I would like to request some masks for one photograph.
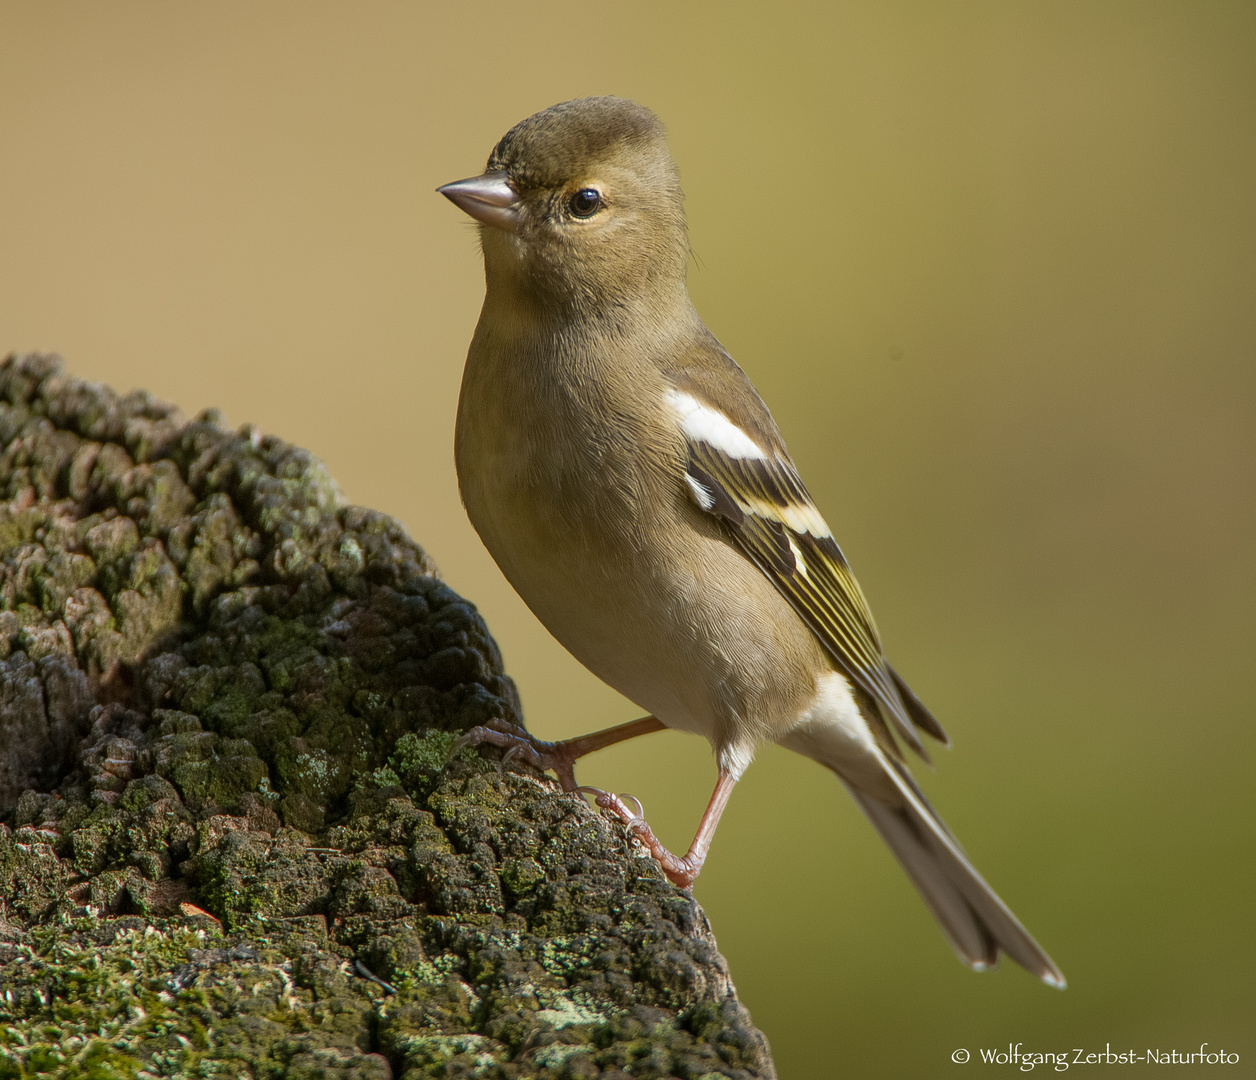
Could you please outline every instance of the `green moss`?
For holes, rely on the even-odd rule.
[[[499,868],[499,878],[513,896],[520,897],[532,892],[545,878],[544,868],[533,858],[527,857],[519,859],[507,859]]]
[[[368,1063],[341,1021],[352,1015],[365,1024],[376,1014],[377,1003],[360,981],[343,976],[322,987],[324,999],[300,979],[282,953],[167,924],[139,926],[139,920],[127,919],[120,930],[79,921],[55,938],[33,937],[25,963],[17,968],[0,1003],[0,1071],[0,1075],[137,1075],[142,1067],[148,1075],[281,1075],[285,1062],[301,1051],[347,1066],[370,1069],[365,1075],[385,1075],[381,1062]]]
[[[590,1008],[576,1001],[570,996],[559,993],[547,995],[546,1007],[537,1012],[536,1018],[558,1030],[578,1025],[588,1025],[604,1023],[606,1019],[605,1013]]]
[[[424,552],[385,514],[343,505],[332,480],[310,454],[252,430],[228,432],[212,414],[190,422],[141,392],[126,397],[64,377],[50,358],[26,357],[0,367],[0,671],[0,1077],[374,1077],[577,1077],[616,1069],[638,1077],[770,1077],[766,1047],[735,998],[700,909],[634,853],[620,828],[493,750],[458,749],[457,739],[474,724],[520,720],[514,688],[477,610],[439,581]]]
[[[430,728],[420,732],[408,732],[400,736],[388,761],[389,766],[404,785],[420,792],[429,790],[435,780],[452,760],[467,764],[480,771],[490,771],[491,767],[471,748],[455,749],[460,733]]]

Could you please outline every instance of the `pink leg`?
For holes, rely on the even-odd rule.
[[[664,872],[671,881],[682,888],[690,887],[701,871],[716,829],[737,779],[730,774],[722,770],[688,853],[683,857],[676,857],[659,841],[643,817],[631,813],[620,796],[590,788],[578,789],[594,794],[597,805],[614,813],[662,866]]]
[[[573,739],[556,742],[537,740],[521,728],[511,725],[499,728],[480,726],[471,729],[455,743],[454,749],[487,743],[507,750],[507,757],[517,757],[538,769],[554,771],[565,791],[574,791],[577,787],[574,775],[574,761],[590,753],[626,740],[664,729],[665,725],[651,715],[637,720]]]

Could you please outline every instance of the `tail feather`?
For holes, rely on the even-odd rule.
[[[952,745],[950,738],[937,720],[896,671],[887,664],[887,668],[907,711],[909,717],[915,725],[946,746]]]
[[[979,971],[995,964],[1000,950],[1045,982],[1063,989],[1066,981],[1057,966],[970,863],[966,855],[904,768],[884,758],[884,766],[902,798],[901,805],[891,805],[869,794],[843,778],[843,782],[903,866],[961,959]]]
[[[874,704],[861,698],[841,672],[834,671],[819,677],[816,696],[800,723],[777,740],[779,744],[823,764],[835,772],[899,860],[961,959],[978,970],[994,965],[1001,951],[1046,982],[1061,988],[1066,984],[1058,968],[971,864],[960,845],[930,805],[903,762],[893,756]]]

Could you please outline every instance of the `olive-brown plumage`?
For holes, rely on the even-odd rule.
[[[563,744],[540,744],[521,733],[480,730],[476,738],[512,747],[574,788],[573,760],[589,750],[664,726],[700,733],[712,743],[720,770],[715,792],[688,855],[673,856],[619,797],[588,788],[647,845],[673,880],[686,886],[698,875],[728,795],[763,741],[777,742],[833,769],[898,856],[961,958],[978,969],[994,963],[1001,949],[1046,981],[1063,986],[1060,972],[971,865],[907,772],[899,741],[924,755],[917,729],[945,742],[943,730],[887,662],[864,596],[791,461],[777,426],[751,383],[697,316],[684,285],[688,245],[679,177],[657,117],[631,101],[605,96],[562,103],[524,120],[499,140],[484,174],[440,189],[481,223],[487,294],[467,359],[458,411],[455,454],[463,501],[477,531],[512,585],[558,640],[597,675],[652,714],[648,719]]]

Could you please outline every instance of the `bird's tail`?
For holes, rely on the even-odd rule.
[[[975,869],[952,834],[928,802],[906,768],[879,753],[882,764],[899,798],[893,805],[870,794],[838,774],[843,783],[902,864],[960,958],[979,971],[996,963],[1000,951],[1047,983],[1062,989],[1066,981],[1057,966]]]

